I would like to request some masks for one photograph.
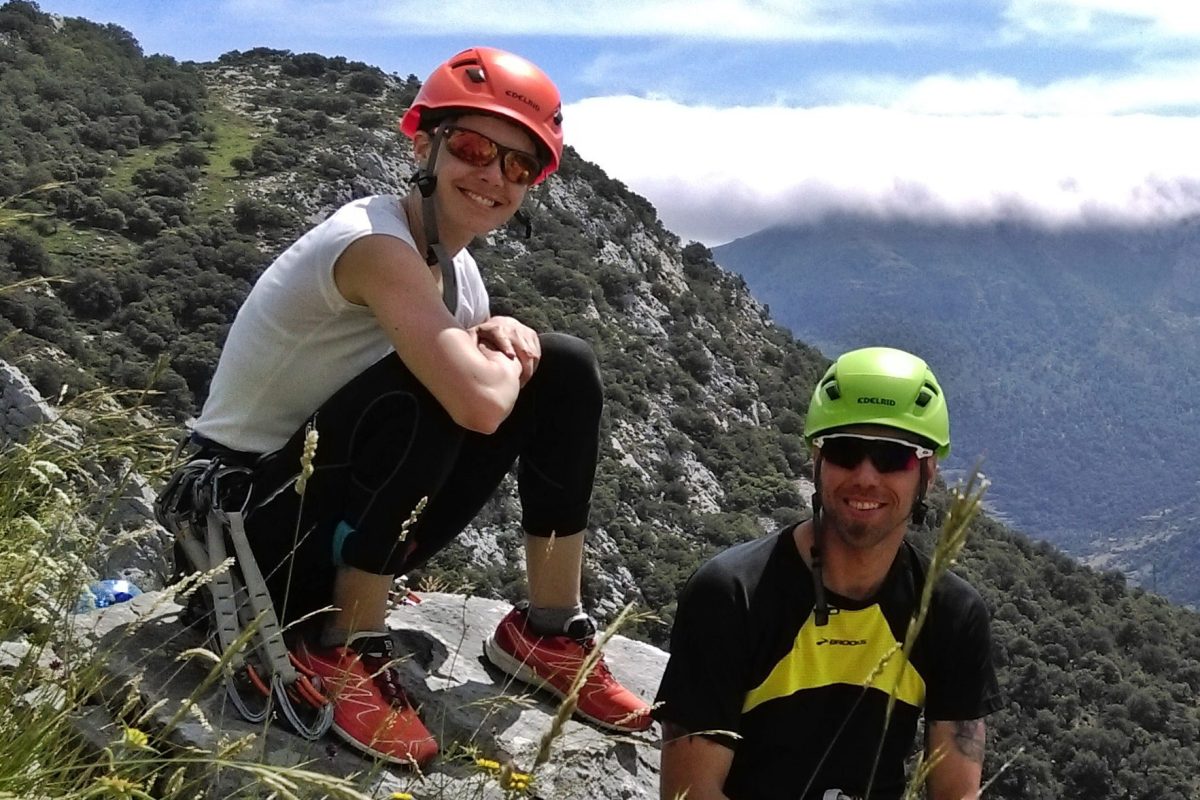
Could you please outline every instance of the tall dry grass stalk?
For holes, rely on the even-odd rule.
[[[560,736],[567,720],[574,714],[583,685],[592,672],[603,655],[603,649],[611,638],[629,619],[634,607],[632,603],[625,606],[617,616],[597,638],[595,645],[589,653],[552,720],[549,727],[540,739],[539,744],[530,773],[532,775],[550,759],[553,741]]]
[[[965,482],[951,489],[952,501],[934,546],[917,610],[910,620],[900,655],[906,665],[909,661],[912,649],[925,623],[936,584],[956,562],[968,538],[970,524],[982,508],[982,501],[990,483],[975,465]],[[942,754],[927,754],[921,764],[927,768],[915,770],[907,791],[913,791],[913,786],[923,785],[927,769],[932,769]],[[895,680],[888,691],[888,698],[882,730],[887,731],[894,710],[900,673],[897,671]],[[866,796],[870,797],[881,758],[884,737],[881,732],[868,780]]]
[[[362,773],[343,779],[302,767],[276,767],[261,763],[266,731],[219,744],[209,753],[181,747],[171,734],[183,721],[202,719],[202,701],[213,693],[235,654],[251,636],[246,630],[235,648],[221,655],[180,641],[162,641],[161,648],[177,647],[183,661],[198,661],[205,667],[186,698],[171,707],[150,701],[137,683],[115,686],[104,664],[111,655],[125,653],[139,623],[99,644],[80,637],[72,623],[72,610],[89,572],[80,554],[96,551],[101,524],[80,524],[96,485],[90,473],[98,465],[120,462],[124,471],[164,474],[170,465],[171,444],[154,432],[125,424],[131,419],[113,394],[89,393],[76,400],[77,409],[65,411],[63,417],[95,423],[106,433],[69,439],[52,424],[30,430],[26,441],[0,444],[0,543],[0,640],[20,640],[30,648],[15,667],[0,669],[0,798],[190,798],[207,796],[212,776],[224,773],[229,781],[260,785],[260,795],[284,798],[327,797],[368,800],[359,786],[383,766],[365,764]],[[475,757],[479,782],[443,792],[414,773],[409,778],[429,789],[414,795],[420,800],[465,800],[490,796],[497,784],[508,796],[528,794],[533,777],[508,763],[489,770],[491,762]],[[599,638],[590,660],[540,742],[534,769],[544,767],[576,704],[583,677],[594,667],[611,636],[634,615],[627,607]],[[209,577],[199,574],[164,591],[160,603],[183,600]],[[81,732],[94,723],[97,699],[111,720],[101,725],[99,745]],[[402,528],[407,532],[423,508],[419,506]],[[121,482],[124,472],[109,472]]]
[[[199,702],[227,666],[229,657],[170,641],[160,643],[214,663],[207,674],[173,710],[163,700],[146,708],[137,680],[115,679],[104,664],[116,655],[128,661],[139,622],[103,639],[89,638],[74,611],[83,586],[92,578],[85,555],[98,551],[106,517],[133,473],[164,471],[172,448],[159,429],[134,422],[127,397],[97,391],[83,395],[61,410],[61,418],[86,426],[86,434],[72,433],[59,422],[29,428],[20,441],[0,439],[0,596],[0,798],[192,798],[207,796],[210,777],[220,772],[243,775],[245,785],[259,784],[263,795],[292,798],[323,796],[367,800],[351,781],[298,767],[274,767],[248,760],[244,741],[202,753],[180,746],[169,735],[182,719],[200,717]],[[162,604],[195,589],[199,581],[185,582],[162,594]],[[110,498],[97,505],[95,495],[103,489]],[[147,727],[159,717],[169,720],[155,730]],[[116,485],[101,486],[98,473]]]

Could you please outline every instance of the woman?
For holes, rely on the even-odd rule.
[[[511,53],[479,46],[452,57],[428,78],[399,126],[412,140],[418,171],[407,195],[367,197],[345,205],[290,246],[261,276],[236,317],[192,437],[203,453],[222,452],[253,465],[253,482],[246,514],[246,528],[279,615],[286,621],[332,605],[295,656],[334,690],[334,729],[349,745],[394,762],[427,761],[438,747],[388,670],[378,669],[392,654],[384,618],[393,577],[421,565],[467,525],[517,458],[531,602],[507,615],[484,647],[489,660],[508,673],[564,693],[591,647],[595,627],[581,609],[579,584],[583,541],[596,462],[602,390],[592,349],[571,336],[538,333],[513,318],[489,315],[487,292],[466,244],[502,226],[516,213],[528,189],[556,170],[563,152],[559,91],[535,65]],[[582,716],[617,730],[644,730],[650,723],[645,703],[616,682],[602,665],[593,672],[578,707]],[[295,491],[305,446],[318,442],[302,495]],[[404,527],[423,498],[428,504]]]

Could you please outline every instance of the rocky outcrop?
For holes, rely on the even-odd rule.
[[[477,756],[527,772],[558,708],[556,699],[513,683],[483,662],[481,644],[509,608],[504,602],[444,594],[425,595],[421,604],[394,609],[389,622],[406,657],[400,666],[408,690],[442,745],[443,755],[425,774],[378,767],[329,736],[310,743],[277,724],[266,728],[242,721],[218,684],[198,693],[211,667],[210,661],[180,659],[185,650],[205,646],[202,637],[179,622],[180,607],[165,593],[150,591],[128,603],[72,617],[75,639],[63,642],[52,652],[19,640],[0,643],[0,670],[11,670],[33,657],[46,683],[23,702],[46,703],[61,671],[100,669],[94,684],[98,702],[76,720],[82,743],[98,754],[120,736],[120,722],[146,729],[163,749],[213,754],[245,736],[254,740],[240,752],[241,763],[296,767],[349,779],[371,797],[406,791],[417,798],[505,798],[495,774],[474,764]],[[153,522],[153,491],[145,479],[127,464],[83,465],[81,477],[92,496],[77,524],[99,534],[100,547],[86,557],[94,577],[124,577],[149,590],[163,585],[169,568],[170,536]],[[569,720],[553,743],[551,760],[537,769],[530,796],[548,798],[650,798],[658,796],[658,732],[621,737]],[[85,435],[42,397],[18,369],[0,361],[0,447],[48,436],[71,452],[79,451]],[[655,647],[616,636],[607,647],[607,661],[623,682],[645,697],[652,699],[667,656]],[[203,788],[201,796],[224,797],[241,792],[257,778],[235,764],[218,768],[202,757],[191,779]],[[600,530],[595,544],[616,547]],[[493,559],[504,557],[475,543],[476,549]],[[633,583],[626,569],[620,583]],[[615,616],[616,606],[600,609]]]
[[[29,429],[36,425],[44,425],[61,437],[77,442],[77,433],[59,421],[59,415],[18,368],[0,359],[0,446],[11,441],[25,442]]]
[[[93,646],[83,649],[102,654],[104,707],[111,709],[126,703],[129,692],[136,692],[142,709],[150,709],[141,725],[149,734],[160,733],[171,746],[211,752],[232,740],[250,735],[255,741],[238,756],[253,762],[304,768],[350,779],[374,798],[405,791],[415,798],[505,798],[493,774],[475,764],[479,756],[527,773],[557,710],[557,700],[513,681],[484,662],[481,645],[510,606],[500,601],[446,594],[423,594],[421,604],[393,609],[388,622],[405,657],[400,666],[406,688],[441,745],[443,753],[424,774],[369,763],[330,734],[318,742],[307,742],[276,723],[266,728],[242,722],[218,686],[200,693],[196,709],[181,716],[177,713],[211,668],[207,661],[179,662],[180,653],[202,644],[199,635],[179,624],[179,607],[161,594],[147,593],[128,603],[76,618],[76,632]],[[642,735],[613,735],[572,719],[553,742],[550,760],[534,772],[530,798],[623,798],[627,800],[658,797],[659,749],[658,725]],[[605,656],[616,677],[643,697],[653,698],[667,655],[656,648],[617,635],[609,642]],[[252,778],[235,766],[217,769],[210,764],[203,775],[204,796],[224,797],[244,788]],[[90,739],[104,739],[104,730],[92,730]]]
[[[92,552],[80,553],[97,578],[123,578],[132,581],[145,590],[164,587],[169,575],[170,536],[154,522],[153,505],[155,494],[148,481],[126,460],[98,463],[89,456],[70,460],[80,468],[73,478],[79,485],[78,495],[87,499],[81,504],[77,528],[95,533],[96,548]],[[36,449],[44,446],[60,453],[77,453],[84,449],[85,432],[64,417],[50,402],[46,401],[20,370],[7,362],[0,361],[0,449],[17,443]]]

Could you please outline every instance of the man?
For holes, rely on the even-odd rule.
[[[984,716],[998,708],[998,691],[991,661],[988,614],[977,592],[951,573],[937,581],[927,621],[907,662],[898,650],[920,601],[928,562],[905,540],[909,518],[924,519],[926,491],[950,445],[947,407],[941,388],[923,360],[899,350],[874,347],[846,353],[831,366],[814,390],[804,434],[814,456],[813,519],[721,553],[697,571],[681,594],[656,715],[664,724],[661,797],[694,800],[803,800],[866,796],[877,752],[879,756],[869,800],[904,796],[904,761],[910,753],[920,715],[925,712],[927,752],[940,756],[926,783],[931,800],[975,799],[980,787],[985,737]],[[884,725],[889,692],[896,700],[890,720]]]
[[[428,762],[439,746],[399,686],[385,616],[394,576],[419,567],[465,528],[517,460],[531,603],[508,614],[484,646],[488,659],[500,669],[563,696],[593,647],[595,628],[580,603],[580,571],[597,455],[603,390],[592,348],[573,336],[538,332],[510,317],[491,315],[485,285],[467,244],[512,220],[529,190],[559,167],[563,145],[560,95],[552,80],[526,59],[495,48],[475,47],[457,54],[432,72],[399,124],[412,141],[418,170],[408,193],[356,199],[307,232],[266,270],[239,311],[220,358],[206,403],[191,437],[202,455],[245,465],[252,485],[243,506],[251,546],[278,614],[287,623],[328,606],[294,654],[301,670],[321,678],[333,701],[333,729],[346,743],[372,757],[400,764]],[[576,713],[611,730],[636,731],[651,725],[646,702],[621,686],[602,665],[588,676]],[[409,531],[402,526],[424,499],[428,501]],[[311,476],[300,479],[304,460],[311,461]]]

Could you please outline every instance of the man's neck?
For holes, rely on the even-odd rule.
[[[848,547],[838,539],[836,535],[827,530],[822,541],[823,582],[826,588],[844,597],[856,600],[865,600],[871,597],[880,589],[890,570],[903,539],[905,530],[901,528],[893,535],[873,548],[862,549]],[[796,526],[792,534],[803,561],[811,568],[812,562],[811,552],[814,532],[812,521],[808,520]]]

